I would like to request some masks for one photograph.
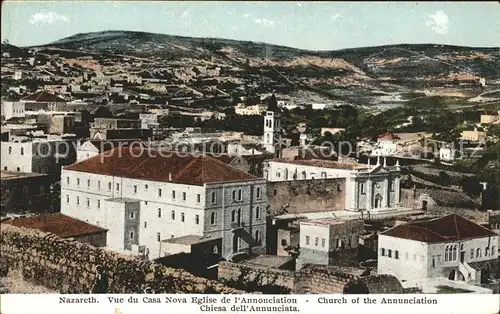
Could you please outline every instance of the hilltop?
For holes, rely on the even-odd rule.
[[[85,56],[96,56],[100,63],[119,65],[123,58],[136,58],[144,62],[142,67],[151,68],[173,67],[190,69],[200,64],[222,66],[238,71],[241,75],[231,74],[219,79],[235,82],[251,78],[252,82],[264,82],[284,86],[306,98],[313,98],[318,102],[334,99],[360,105],[374,105],[387,106],[398,105],[417,98],[436,96],[452,96],[459,99],[470,99],[486,91],[476,88],[480,77],[495,83],[500,77],[500,48],[480,48],[427,44],[406,44],[387,46],[355,48],[332,51],[313,51],[262,43],[214,38],[199,38],[127,31],[103,31],[90,33],[81,33],[44,45],[22,48],[35,50],[44,54],[73,59]],[[138,71],[132,67],[124,64],[122,72]]]

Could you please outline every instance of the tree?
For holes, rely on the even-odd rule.
[[[440,171],[438,177],[440,184],[445,186],[450,185],[451,181],[451,179],[449,175],[446,171]]]
[[[479,181],[476,178],[472,177],[462,177],[460,184],[463,192],[467,194],[470,197],[478,197],[481,193],[483,188]]]

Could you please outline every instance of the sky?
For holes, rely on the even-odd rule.
[[[500,47],[500,2],[307,2],[225,2],[207,1],[199,2],[149,1],[145,2],[125,1],[41,1],[2,1],[1,20],[1,39],[19,46],[46,44],[74,34],[107,30],[128,30],[186,36],[223,38],[261,42],[312,50],[329,50],[406,43],[422,43],[445,44],[476,47]]]

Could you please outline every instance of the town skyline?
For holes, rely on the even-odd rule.
[[[47,44],[80,33],[97,32],[109,30],[145,32],[178,36],[228,39],[258,42],[309,50],[332,50],[401,44],[430,44],[475,47],[500,47],[500,39],[496,35],[500,30],[500,24],[495,18],[500,12],[499,3],[424,3],[420,2],[404,3],[311,3],[307,2],[273,3],[264,2],[252,3],[237,3],[203,2],[199,3],[159,2],[148,3],[111,1],[100,3],[79,3],[59,1],[55,3],[7,1],[2,6],[2,39],[18,46],[33,46]],[[475,12],[474,16],[481,16],[481,18],[470,17],[470,12]],[[473,23],[463,23],[466,19]]]

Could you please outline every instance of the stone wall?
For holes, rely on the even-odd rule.
[[[267,182],[267,193],[269,209],[271,215],[281,214],[285,212],[290,213],[299,213],[342,210],[345,208],[345,195],[346,183],[345,178],[335,178],[332,179],[298,180],[294,181],[272,182]]]
[[[281,287],[286,292],[300,294],[329,294],[354,292],[360,287],[366,293],[403,293],[403,288],[400,282],[394,276],[386,275],[369,275],[365,277],[345,271],[343,267],[323,267],[319,266],[300,270],[296,272],[266,267],[253,266],[226,262],[219,262],[219,280],[234,282],[244,282],[248,286],[261,286],[261,292],[265,292],[266,287],[274,286]]]
[[[13,271],[21,271],[24,280],[31,283],[47,287],[62,293],[88,293],[94,284],[96,268],[100,264],[108,269],[109,279],[109,293],[142,293],[147,286],[156,293],[243,293],[243,292],[208,279],[196,277],[186,271],[169,268],[144,260],[100,249],[68,239],[64,239],[35,230],[19,228],[2,223],[0,230],[0,242],[2,254],[0,256],[0,276],[4,276]]]

